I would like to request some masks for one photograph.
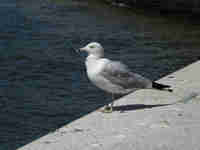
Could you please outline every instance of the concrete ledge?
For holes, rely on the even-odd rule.
[[[113,150],[134,150],[132,149],[141,150],[180,150],[178,149],[187,150],[195,150],[200,148],[200,141],[199,143],[200,135],[200,110],[199,112],[200,104],[200,61],[198,61],[185,68],[167,76],[159,80],[159,82],[169,84],[174,87],[174,93],[151,90],[140,90],[116,101],[115,106],[115,111],[110,114],[105,114],[98,111],[93,112],[61,128],[56,131],[45,136],[27,145],[18,149],[19,150]]]

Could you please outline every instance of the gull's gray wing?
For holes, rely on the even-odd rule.
[[[138,89],[151,87],[152,83],[150,80],[138,74],[131,72],[129,68],[125,65],[122,63],[118,61],[109,61],[105,66],[101,73],[101,75],[112,83],[122,87],[125,89]]]

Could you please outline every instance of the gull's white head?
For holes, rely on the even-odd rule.
[[[92,42],[88,44],[84,47],[79,49],[81,50],[79,51],[84,51],[88,53],[88,55],[93,57],[100,58],[104,56],[104,50],[100,43],[94,42]]]

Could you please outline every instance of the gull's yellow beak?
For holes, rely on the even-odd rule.
[[[78,49],[81,51],[85,51],[85,48],[84,47],[82,48]]]

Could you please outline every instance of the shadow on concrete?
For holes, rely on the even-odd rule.
[[[173,104],[160,104],[152,105],[138,104],[132,104],[130,105],[125,105],[115,106],[113,107],[113,111],[118,111],[123,112],[128,111],[132,111],[140,109],[150,109],[155,107],[159,107],[171,105]]]

